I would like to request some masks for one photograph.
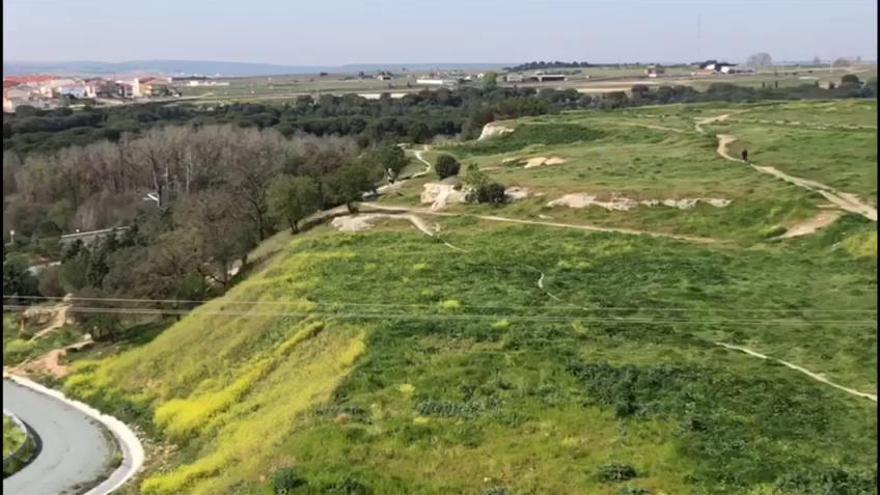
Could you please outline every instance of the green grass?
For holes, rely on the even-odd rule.
[[[78,360],[65,390],[140,426],[157,446],[140,484],[126,493],[270,494],[273,475],[291,481],[292,493],[461,494],[589,493],[603,495],[638,493],[785,495],[876,493],[876,404],[818,382],[790,368],[718,346],[717,341],[736,344],[804,367],[844,386],[876,394],[876,223],[849,214],[815,235],[769,243],[769,235],[818,211],[822,198],[717,157],[712,131],[744,122],[713,126],[705,137],[693,131],[694,120],[742,107],[699,105],[569,114],[518,121],[515,135],[559,135],[557,144],[536,144],[529,139],[498,141],[490,154],[461,152],[479,144],[448,147],[461,158],[490,168],[513,156],[561,156],[566,164],[528,170],[510,165],[486,172],[504,184],[525,186],[545,196],[499,207],[460,205],[449,210],[604,225],[717,237],[721,242],[702,244],[667,239],[481,221],[471,216],[424,218],[439,225],[444,240],[466,251],[453,250],[402,222],[387,221],[364,233],[341,234],[324,225],[299,235],[279,234],[253,252],[258,268],[223,297],[206,304],[159,335],[128,346],[119,355]],[[734,201],[727,208],[641,208],[625,212],[545,207],[547,200],[572,191],[637,198],[724,197]],[[407,182],[400,194],[382,199],[389,204],[415,204],[427,178]],[[830,164],[825,171],[832,179],[864,164]],[[600,130],[594,140],[572,139],[572,128]],[[644,123],[679,129],[675,132],[640,127]],[[850,153],[864,152],[865,143],[855,141]]]
[[[873,405],[816,383],[786,368],[715,347],[713,340],[740,342],[823,373],[852,387],[875,388],[875,326],[863,323],[839,329],[810,313],[872,310],[875,261],[832,247],[871,228],[854,218],[821,236],[794,246],[773,245],[759,249],[713,248],[646,238],[558,231],[453,220],[443,223],[449,241],[471,251],[462,255],[396,223],[365,234],[341,235],[322,227],[292,242],[272,265],[176,325],[144,347],[99,363],[85,363],[67,383],[68,390],[85,398],[127,396],[151,412],[157,433],[182,445],[168,472],[152,474],[142,486],[145,493],[266,493],[261,479],[290,464],[315,487],[328,487],[351,478],[379,493],[481,493],[486,479],[515,493],[537,490],[616,493],[620,486],[597,480],[600,465],[630,463],[640,475],[630,484],[671,493],[739,493],[806,473],[842,470],[862,480],[875,462]],[[235,308],[234,300],[295,301],[286,309],[304,316],[269,316],[265,307],[248,308],[248,316],[215,315],[211,312]],[[562,302],[548,298],[536,287],[537,271],[545,272],[545,284]]]
[[[3,418],[3,455],[4,459],[16,451],[26,440],[26,433],[15,424],[12,419],[4,415]]]
[[[515,131],[492,139],[471,142],[454,148],[456,155],[463,157],[483,155],[492,155],[520,150],[528,146],[548,146],[566,144],[582,141],[589,141],[597,139],[602,135],[600,131],[577,125],[565,124],[525,124],[517,127]]]
[[[872,204],[876,202],[877,188],[877,166],[876,101],[854,102],[841,101],[809,106],[803,103],[790,104],[781,108],[777,105],[767,108],[760,107],[736,116],[730,122],[718,127],[721,131],[736,135],[749,150],[751,159],[758,165],[771,165],[792,175],[817,181],[846,192],[857,194],[862,199]],[[844,129],[839,125],[872,126],[865,129]],[[818,125],[831,125],[827,130],[811,127]]]

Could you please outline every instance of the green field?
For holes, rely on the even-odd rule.
[[[153,338],[110,358],[77,359],[64,390],[143,428],[155,447],[144,475],[128,494],[271,494],[282,472],[290,493],[409,494],[724,494],[775,495],[876,493],[876,402],[837,389],[777,362],[792,362],[844,387],[876,395],[876,223],[851,213],[812,235],[771,242],[767,238],[823,211],[823,197],[717,156],[715,133],[736,134],[753,150],[755,159],[867,198],[876,188],[876,134],[862,129],[815,130],[747,122],[747,118],[811,122],[808,115],[837,104],[832,121],[842,125],[869,125],[876,101],[649,107],[610,112],[578,112],[513,121],[514,133],[485,142],[464,143],[424,153],[432,162],[441,151],[482,166],[493,180],[543,195],[499,206],[450,205],[443,216],[423,214],[422,219],[438,227],[444,245],[400,219],[381,220],[371,231],[345,234],[323,225],[299,235],[279,234],[258,248],[259,265],[250,277]],[[731,199],[727,207],[699,205],[691,209],[641,206],[625,211],[545,205],[569,192],[638,200],[704,197]],[[474,217],[478,214],[711,238],[707,242],[507,223]],[[424,177],[407,182],[399,194],[384,197],[379,204],[416,207],[423,184],[437,177]],[[525,169],[522,160],[539,156],[565,158],[565,163]],[[729,120],[694,130],[696,120],[742,110]],[[739,345],[774,358],[766,361],[718,344]]]

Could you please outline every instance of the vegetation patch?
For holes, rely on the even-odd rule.
[[[489,139],[480,141],[475,141],[449,149],[457,155],[464,158],[472,156],[501,154],[518,151],[529,146],[538,145],[551,146],[590,141],[598,139],[604,135],[603,131],[574,124],[522,124],[513,132]]]

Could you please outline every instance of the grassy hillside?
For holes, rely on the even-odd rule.
[[[705,244],[669,239],[487,221],[468,216],[423,217],[438,226],[445,244],[426,236],[402,220],[384,220],[366,233],[340,233],[328,226],[268,241],[278,253],[223,297],[207,303],[145,345],[105,359],[78,362],[65,390],[140,425],[152,441],[149,467],[130,494],[270,494],[283,472],[291,493],[472,494],[590,493],[595,494],[876,494],[876,403],[829,386],[778,363],[720,347],[718,341],[738,345],[808,368],[845,387],[876,394],[876,223],[849,214],[818,233],[781,242],[764,242],[766,228],[815,214],[822,199],[714,156],[715,139],[693,132],[693,117],[717,115],[719,108],[672,107],[527,120],[530,126],[581,126],[598,130],[584,141],[565,136],[573,129],[553,130],[554,144],[482,153],[472,144],[449,149],[487,167],[511,156],[540,154],[569,158],[566,164],[532,169],[511,166],[486,172],[508,185],[524,185],[546,196],[498,208],[459,206],[448,209],[524,218],[552,215],[554,219],[717,237],[721,242]],[[637,198],[694,194],[734,199],[727,208],[605,210],[545,208],[542,203],[565,192],[618,191]],[[415,203],[425,179],[414,180],[383,203]],[[636,122],[681,129],[680,133],[627,125]]]

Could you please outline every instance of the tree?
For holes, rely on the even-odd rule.
[[[643,98],[647,97],[650,91],[649,86],[642,84],[637,84],[632,86],[631,91],[632,95],[639,98]]]
[[[362,163],[354,163],[343,167],[325,179],[325,186],[330,200],[337,204],[345,204],[350,213],[356,213],[356,208],[354,203],[362,198],[363,192],[375,188],[375,174],[369,167]]]
[[[491,71],[484,74],[483,81],[484,88],[488,90],[494,90],[497,86],[497,76],[498,78],[497,72]]]
[[[822,62],[820,58],[821,57],[815,56],[814,57],[812,60],[812,65],[814,66],[818,66],[822,65]]]
[[[837,59],[833,62],[833,66],[836,67],[846,67],[851,65],[851,61],[845,58],[842,57]]]
[[[458,175],[460,168],[460,163],[452,156],[447,154],[443,154],[438,157],[434,166],[435,171],[440,179],[443,179],[447,177]]]
[[[488,182],[477,188],[475,198],[478,203],[501,204],[506,202],[505,187],[499,183],[495,182]]]
[[[250,228],[248,216],[236,202],[233,194],[216,190],[202,192],[185,197],[180,203],[173,213],[176,228],[171,233],[181,245],[187,246],[195,253],[197,268],[203,276],[213,279],[228,288],[233,261],[240,260],[244,263],[249,250],[256,245],[255,232]]]
[[[772,57],[768,53],[762,52],[750,56],[747,60],[746,65],[750,67],[757,68],[762,68],[769,67],[773,65]]]
[[[476,189],[486,184],[489,180],[487,175],[480,170],[477,164],[470,164],[467,169],[464,180],[465,184],[475,189]]]
[[[408,164],[410,160],[405,154],[401,147],[393,145],[389,145],[379,149],[368,155],[366,162],[367,166],[375,167],[381,173],[387,173],[392,182],[396,179],[399,174]]]
[[[31,296],[38,295],[38,282],[28,270],[26,258],[22,255],[10,255],[4,256],[3,265],[3,291],[4,299],[12,297],[13,301],[17,296]],[[28,303],[31,302],[26,300],[22,302]]]
[[[841,79],[841,87],[860,87],[860,80],[856,75],[852,74],[845,74]]]
[[[286,220],[292,233],[299,232],[298,222],[317,211],[321,205],[321,197],[318,182],[310,177],[302,177],[280,176],[271,183],[267,194],[270,214],[274,217]]]

